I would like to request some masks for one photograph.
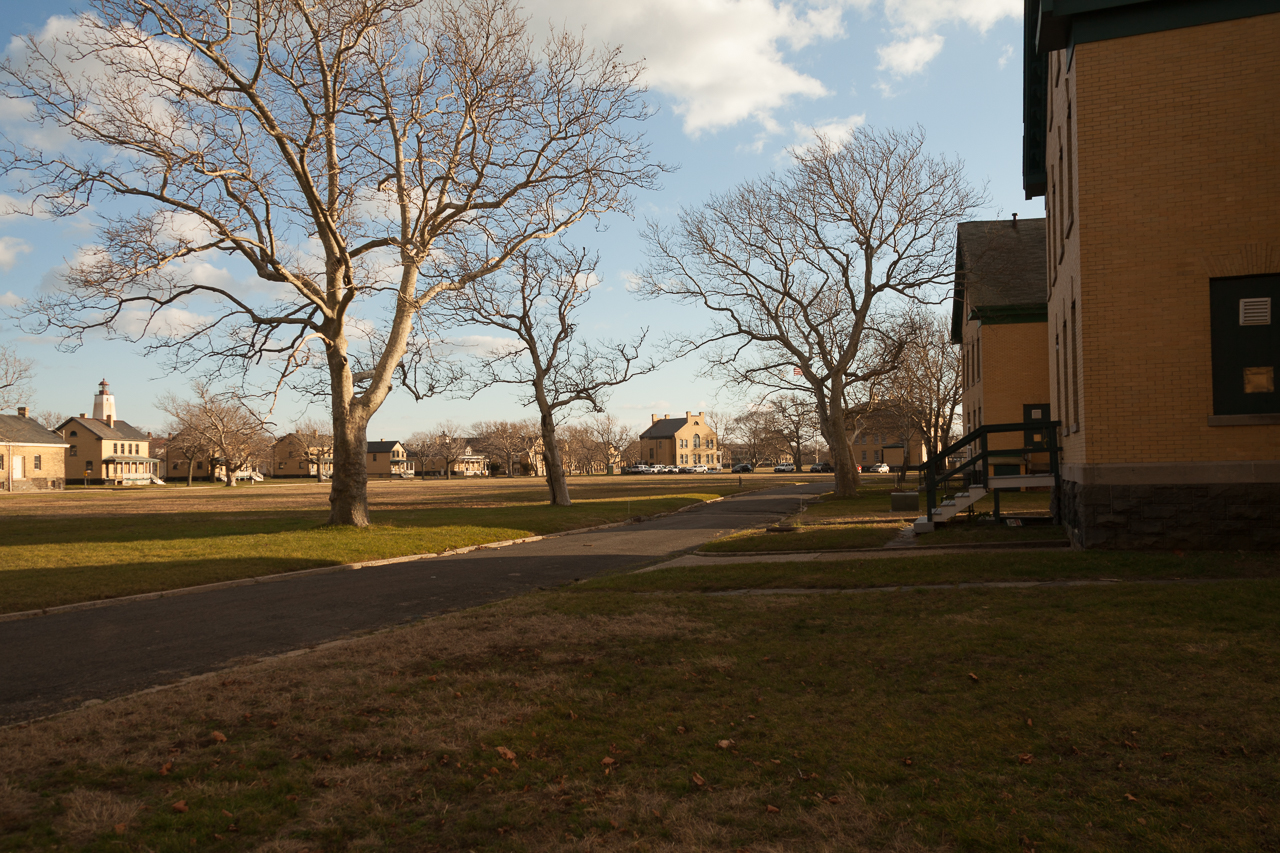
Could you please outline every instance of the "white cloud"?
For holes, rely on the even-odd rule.
[[[0,307],[12,308],[21,304],[24,300],[11,291],[0,295]]]
[[[639,276],[632,272],[623,272],[622,277],[625,288],[628,292],[639,292],[643,287],[643,281]]]
[[[8,271],[13,267],[20,255],[32,252],[32,246],[22,239],[14,237],[0,237],[0,270]]]
[[[1015,56],[1015,48],[1011,45],[1005,45],[1005,46],[998,60],[998,67],[1003,70]]]
[[[878,48],[880,62],[879,69],[899,78],[921,73],[942,50],[945,40],[940,31],[944,26],[964,25],[983,33],[1005,18],[1019,18],[1023,12],[1023,0],[883,0],[883,12],[891,27],[892,41]],[[882,82],[877,87],[887,97],[893,93],[893,88]]]
[[[944,44],[944,37],[936,33],[920,35],[892,42],[877,49],[880,62],[878,68],[899,77],[912,75],[921,72],[941,51]]]
[[[582,26],[590,41],[622,44],[628,60],[644,59],[646,68],[645,81],[651,88],[674,97],[674,111],[683,118],[685,132],[694,136],[752,119],[774,132],[778,129],[772,114],[798,97],[813,98],[829,94],[823,83],[791,66],[783,49],[798,50],[818,41],[842,37],[845,1],[833,0],[788,3],[777,0],[632,0],[622,3],[593,0],[533,0],[524,5],[535,22],[545,21],[575,31]]]
[[[786,153],[802,152],[812,147],[817,142],[817,138],[821,136],[837,144],[841,144],[851,137],[855,129],[866,123],[866,113],[822,121],[815,125],[806,125],[798,122],[793,124],[793,130],[796,140]]]

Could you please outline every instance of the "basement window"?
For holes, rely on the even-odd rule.
[[[1250,367],[1244,368],[1244,394],[1267,393],[1275,393],[1274,367],[1270,366],[1263,367]]]

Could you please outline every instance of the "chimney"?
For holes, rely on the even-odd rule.
[[[686,420],[688,420],[692,418],[692,412],[688,411],[686,411]]]
[[[668,414],[664,414],[663,416],[663,420],[670,419],[670,415]]]
[[[78,417],[82,419],[86,418],[88,414],[84,413],[80,413]]]
[[[1015,211],[1012,215],[1012,226],[1015,231],[1017,228],[1017,219],[1018,215]]]
[[[24,418],[28,417],[28,407],[17,407],[17,415]]]
[[[657,414],[651,414],[651,424],[657,423],[659,419]]]
[[[106,423],[109,428],[113,428],[115,419],[113,414],[108,414],[104,419]]]

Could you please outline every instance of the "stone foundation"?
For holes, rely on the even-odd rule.
[[[1280,483],[1249,483],[1166,485],[1087,485],[1063,479],[1061,494],[1054,497],[1074,548],[1131,549],[1280,550]]]
[[[28,478],[20,480],[14,480],[12,484],[12,491],[16,493],[55,490],[60,490],[64,488],[64,480],[57,478]],[[10,485],[7,480],[0,480],[0,492],[9,490]]]

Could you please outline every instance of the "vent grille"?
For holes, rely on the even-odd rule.
[[[1260,298],[1248,298],[1239,300],[1239,325],[1244,326],[1271,325],[1271,297],[1262,297]]]

